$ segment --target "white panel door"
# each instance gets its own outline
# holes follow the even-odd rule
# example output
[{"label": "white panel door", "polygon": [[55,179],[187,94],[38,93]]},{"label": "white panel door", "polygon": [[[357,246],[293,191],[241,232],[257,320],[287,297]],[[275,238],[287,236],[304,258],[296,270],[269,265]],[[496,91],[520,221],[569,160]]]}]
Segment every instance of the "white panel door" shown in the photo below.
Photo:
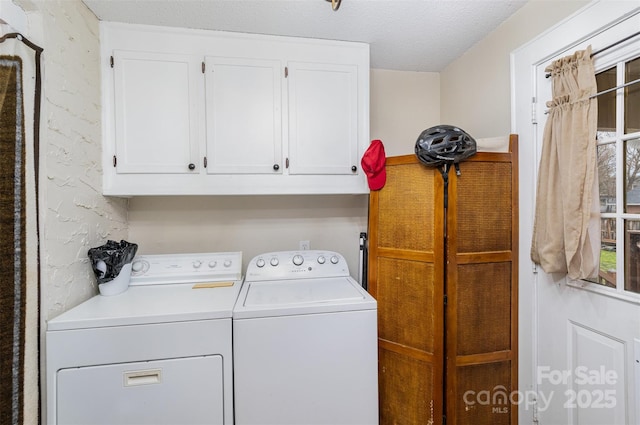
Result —
[{"label": "white panel door", "polygon": [[289,62],[288,92],[289,102],[289,174],[355,174],[359,167],[357,148],[357,119],[358,109],[357,66],[294,62]]},{"label": "white panel door", "polygon": [[217,355],[208,356],[63,369],[57,373],[56,397],[57,413],[56,424],[103,425],[136,424],[140,425],[207,424],[224,424],[222,356]]},{"label": "white panel door", "polygon": [[570,388],[566,392],[565,407],[573,413],[573,423],[582,425],[617,424],[626,423],[626,408],[627,400],[622,396],[626,393],[627,380],[625,360],[625,341],[583,326],[570,320],[568,330],[570,351],[569,365],[568,370],[573,371],[573,375],[568,379]]},{"label": "white panel door", "polygon": [[[616,42],[637,31],[640,26],[640,2],[594,2],[576,16],[512,54],[512,76],[514,83],[514,132],[519,134],[521,150],[520,173],[521,188],[520,205],[521,264],[520,281],[520,333],[521,343],[520,396],[519,415],[521,423],[588,425],[603,424],[612,425],[637,424],[640,419],[634,401],[640,388],[634,378],[634,338],[640,337],[640,297],[637,292],[626,290],[623,280],[633,256],[623,254],[621,249],[616,253],[603,236],[599,279],[602,284],[571,280],[563,274],[549,274],[532,264],[529,255],[532,235],[538,165],[542,147],[543,131],[547,121],[546,102],[551,100],[551,80],[547,78],[545,69],[552,61],[592,45],[595,51]],[[597,74],[611,66],[605,62],[631,46],[623,44],[593,58]],[[628,238],[626,224],[617,228],[620,249]],[[636,55],[640,50],[640,36],[634,42]],[[621,162],[624,155],[621,143],[617,152]],[[618,201],[626,197],[620,184]],[[607,264],[610,258],[616,263],[612,270]],[[599,159],[605,150],[598,146]],[[622,106],[622,89],[618,106]]]},{"label": "white panel door", "polygon": [[202,81],[200,68],[201,60],[194,56],[115,50],[113,54],[114,60],[114,83],[115,139],[116,168],[118,173],[192,173],[198,171],[197,94]]},{"label": "white panel door", "polygon": [[215,174],[281,174],[284,168],[282,164],[282,114],[281,95],[282,66],[279,60],[267,60],[217,57],[206,57],[206,94],[207,172]]}]

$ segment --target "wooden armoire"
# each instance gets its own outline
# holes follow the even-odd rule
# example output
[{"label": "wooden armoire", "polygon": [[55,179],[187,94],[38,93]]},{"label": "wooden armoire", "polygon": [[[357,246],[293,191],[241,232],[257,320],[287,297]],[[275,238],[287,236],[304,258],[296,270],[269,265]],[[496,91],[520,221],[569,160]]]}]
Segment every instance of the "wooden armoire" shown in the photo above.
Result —
[{"label": "wooden armoire", "polygon": [[[378,300],[380,424],[417,425],[437,424],[480,425],[517,424],[517,403],[518,204],[517,135],[510,135],[509,151],[504,153],[480,152],[460,164],[460,176],[451,168],[446,186],[439,169],[425,166],[413,155],[389,157],[386,163],[387,180],[384,188],[370,194],[369,241],[369,291]],[[445,211],[445,185],[448,189],[448,203]]]}]

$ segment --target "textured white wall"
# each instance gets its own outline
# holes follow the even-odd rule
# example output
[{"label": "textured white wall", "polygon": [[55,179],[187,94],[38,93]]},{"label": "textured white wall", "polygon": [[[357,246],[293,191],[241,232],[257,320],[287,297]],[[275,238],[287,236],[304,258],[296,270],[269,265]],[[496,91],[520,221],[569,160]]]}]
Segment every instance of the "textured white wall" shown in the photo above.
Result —
[{"label": "textured white wall", "polygon": [[96,286],[87,255],[87,249],[103,244],[108,238],[118,240],[127,236],[126,200],[105,198],[101,194],[101,107],[98,20],[81,1],[42,0],[29,3],[35,18],[40,21],[40,40],[33,40],[44,48],[43,107],[41,141],[41,181],[42,301],[41,310],[44,320],[49,319],[89,298],[96,293]]}]

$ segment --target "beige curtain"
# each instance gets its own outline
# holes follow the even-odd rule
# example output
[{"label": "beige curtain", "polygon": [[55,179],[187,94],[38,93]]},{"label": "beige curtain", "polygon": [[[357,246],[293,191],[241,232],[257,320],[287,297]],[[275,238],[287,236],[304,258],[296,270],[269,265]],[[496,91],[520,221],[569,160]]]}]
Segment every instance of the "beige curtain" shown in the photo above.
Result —
[{"label": "beige curtain", "polygon": [[586,49],[555,61],[545,71],[552,74],[552,100],[547,103],[549,114],[545,129],[540,163],[531,255],[532,260],[548,273],[565,273],[572,279],[596,278],[599,266],[599,221],[596,158],[597,100],[589,97],[597,92],[594,66],[591,57],[591,46]]}]

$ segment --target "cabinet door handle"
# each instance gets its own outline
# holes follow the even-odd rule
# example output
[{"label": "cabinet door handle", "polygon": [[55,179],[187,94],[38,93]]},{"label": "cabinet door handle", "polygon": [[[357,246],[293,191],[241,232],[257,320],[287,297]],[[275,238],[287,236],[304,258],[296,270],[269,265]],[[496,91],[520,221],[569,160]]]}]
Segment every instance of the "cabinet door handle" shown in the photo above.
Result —
[{"label": "cabinet door handle", "polygon": [[357,168],[354,164],[351,168],[352,173],[353,172],[356,172],[357,170]]},{"label": "cabinet door handle", "polygon": [[274,164],[273,166],[273,170],[278,171],[280,167],[278,164]]},{"label": "cabinet door handle", "polygon": [[194,170],[195,168],[195,164],[191,163],[188,166],[189,170]]}]

